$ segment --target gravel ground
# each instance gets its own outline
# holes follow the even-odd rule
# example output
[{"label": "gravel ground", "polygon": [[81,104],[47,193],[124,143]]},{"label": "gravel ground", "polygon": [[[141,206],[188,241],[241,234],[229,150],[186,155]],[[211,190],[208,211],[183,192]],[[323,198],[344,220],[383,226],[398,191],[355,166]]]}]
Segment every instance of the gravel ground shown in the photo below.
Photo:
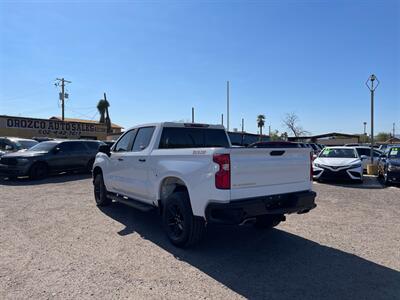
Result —
[{"label": "gravel ground", "polygon": [[163,233],[157,213],[143,213],[117,203],[103,209],[97,208],[93,200],[91,178],[81,175],[64,175],[37,182],[22,180],[15,182],[0,181],[0,299],[38,299],[161,298],[198,299],[208,298],[229,299],[249,298],[278,299],[400,299],[400,188],[368,189],[351,186],[315,184],[318,207],[306,215],[290,215],[286,222],[269,231],[259,231],[250,226],[244,227],[216,226],[208,228],[205,238],[198,247],[188,250],[177,249],[170,245]]}]

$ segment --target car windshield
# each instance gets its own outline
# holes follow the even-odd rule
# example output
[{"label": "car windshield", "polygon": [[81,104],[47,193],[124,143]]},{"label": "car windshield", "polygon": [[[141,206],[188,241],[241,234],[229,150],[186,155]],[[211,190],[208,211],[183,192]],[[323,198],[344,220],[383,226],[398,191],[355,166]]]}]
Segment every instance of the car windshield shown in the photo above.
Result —
[{"label": "car windshield", "polygon": [[33,140],[32,141],[28,140],[19,140],[18,142],[21,146],[24,149],[28,149],[38,144],[39,143]]},{"label": "car windshield", "polygon": [[354,149],[336,148],[325,148],[321,153],[319,157],[326,158],[356,158],[358,157],[356,152]]},{"label": "car windshield", "polygon": [[400,158],[400,147],[394,147],[390,149],[388,157],[389,156],[391,158]]},{"label": "car windshield", "polygon": [[56,142],[43,142],[36,145],[29,149],[29,151],[48,152],[54,148],[58,143]]}]

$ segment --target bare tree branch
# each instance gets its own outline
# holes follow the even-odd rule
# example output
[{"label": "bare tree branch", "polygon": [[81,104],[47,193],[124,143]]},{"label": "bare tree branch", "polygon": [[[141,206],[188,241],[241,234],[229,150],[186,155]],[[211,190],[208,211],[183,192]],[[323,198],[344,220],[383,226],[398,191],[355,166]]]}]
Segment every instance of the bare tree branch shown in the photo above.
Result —
[{"label": "bare tree branch", "polygon": [[283,123],[290,132],[292,132],[295,137],[298,137],[308,135],[311,133],[305,130],[299,125],[298,126],[299,119],[297,115],[293,113],[288,113],[284,119],[283,118]]}]

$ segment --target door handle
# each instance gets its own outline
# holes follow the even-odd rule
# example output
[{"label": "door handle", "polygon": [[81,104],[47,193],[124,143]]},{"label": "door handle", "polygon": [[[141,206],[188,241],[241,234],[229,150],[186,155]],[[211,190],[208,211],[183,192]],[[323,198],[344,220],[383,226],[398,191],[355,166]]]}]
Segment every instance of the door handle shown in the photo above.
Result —
[{"label": "door handle", "polygon": [[137,160],[139,160],[139,162],[145,162],[147,160],[142,158],[141,158]]},{"label": "door handle", "polygon": [[123,161],[125,159],[121,158],[118,158],[118,161]]}]

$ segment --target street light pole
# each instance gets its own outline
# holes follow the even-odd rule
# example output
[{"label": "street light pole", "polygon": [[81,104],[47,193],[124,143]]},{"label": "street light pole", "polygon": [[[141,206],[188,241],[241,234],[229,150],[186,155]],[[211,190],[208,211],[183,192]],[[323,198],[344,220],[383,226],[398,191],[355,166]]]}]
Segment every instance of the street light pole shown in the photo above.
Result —
[{"label": "street light pole", "polygon": [[363,138],[365,144],[366,141],[366,128],[367,122],[363,122],[364,128],[364,137]]},{"label": "street light pole", "polygon": [[[368,79],[367,78],[366,85],[369,89],[371,94],[371,147],[370,151],[371,163],[373,166],[373,156],[374,136],[374,92],[375,90],[378,86],[380,82],[374,74],[372,74]],[[376,84],[374,87],[374,82],[376,79]]]}]

